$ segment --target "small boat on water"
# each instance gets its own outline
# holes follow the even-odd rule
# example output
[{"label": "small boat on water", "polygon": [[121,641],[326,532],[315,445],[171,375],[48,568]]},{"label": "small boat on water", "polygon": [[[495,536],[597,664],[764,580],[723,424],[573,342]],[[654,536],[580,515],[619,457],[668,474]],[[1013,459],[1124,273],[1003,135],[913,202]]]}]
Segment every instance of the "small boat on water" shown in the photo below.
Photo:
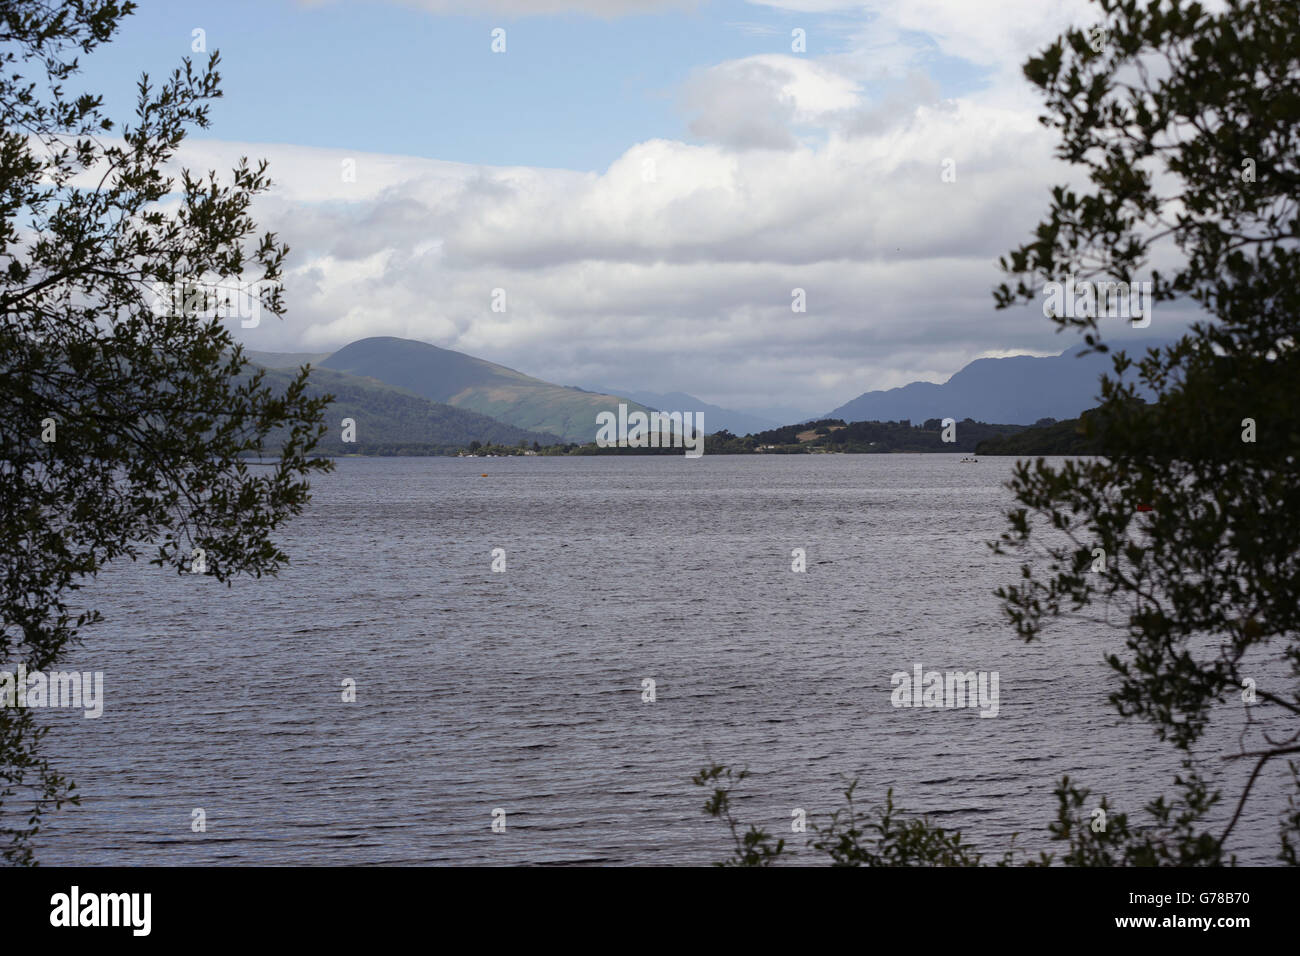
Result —
[{"label": "small boat on water", "polygon": [[978,459],[971,457],[963,457],[958,463],[978,463]]}]

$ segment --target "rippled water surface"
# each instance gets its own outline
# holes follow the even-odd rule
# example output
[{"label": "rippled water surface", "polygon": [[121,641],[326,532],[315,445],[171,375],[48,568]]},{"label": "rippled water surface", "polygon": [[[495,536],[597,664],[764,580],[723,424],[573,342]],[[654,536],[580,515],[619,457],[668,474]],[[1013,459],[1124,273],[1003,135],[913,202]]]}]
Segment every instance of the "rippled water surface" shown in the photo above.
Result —
[{"label": "rippled water surface", "polygon": [[[277,579],[243,580],[230,587],[141,565],[117,566],[84,594],[106,615],[68,665],[105,672],[105,713],[98,721],[52,712],[51,752],[83,793],[83,804],[58,813],[40,841],[44,864],[379,863],[707,863],[723,854],[724,832],[700,812],[705,794],[689,778],[710,759],[749,767],[740,815],[787,835],[794,807],[814,816],[835,808],[845,778],[861,775],[859,798],[872,803],[893,786],[897,802],[957,827],[995,855],[1015,831],[1026,849],[1046,848],[1055,781],[1066,772],[1133,812],[1166,786],[1176,763],[1145,726],[1121,722],[1104,701],[1111,684],[1101,657],[1122,642],[1118,632],[1088,624],[1060,625],[1045,643],[1023,646],[1001,620],[992,590],[1016,574],[984,546],[1002,528],[1010,460],[964,465],[953,455],[735,457],[680,458],[351,459],[315,482],[314,503],[281,537],[294,562]],[[891,673],[927,668],[999,672],[1000,714],[985,720],[975,711],[891,707]],[[1277,805],[1255,800],[1237,831],[1243,861],[1271,861]],[[791,572],[791,549],[806,548],[807,573]],[[1224,717],[1232,743],[1242,722],[1240,705]],[[492,549],[506,549],[506,573],[492,573]],[[343,703],[341,682],[356,680],[357,703]],[[493,809],[506,810],[506,832],[491,831]],[[191,832],[194,809],[205,810],[207,832]],[[656,701],[642,701],[644,679],[655,680]]]}]

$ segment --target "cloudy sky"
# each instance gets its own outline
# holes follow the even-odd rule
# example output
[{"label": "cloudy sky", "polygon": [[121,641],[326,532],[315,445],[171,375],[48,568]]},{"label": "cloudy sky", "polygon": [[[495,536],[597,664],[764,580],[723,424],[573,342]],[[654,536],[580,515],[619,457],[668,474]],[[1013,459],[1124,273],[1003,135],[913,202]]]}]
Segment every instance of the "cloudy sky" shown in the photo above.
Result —
[{"label": "cloudy sky", "polygon": [[[995,312],[996,258],[1029,236],[1046,209],[1048,188],[1069,175],[1052,157],[1052,136],[1037,123],[1041,104],[1019,70],[1025,58],[1070,24],[1092,24],[1099,14],[1084,0],[322,0],[145,0],[115,41],[86,60],[85,81],[126,119],[139,72],[163,75],[189,54],[197,36],[222,54],[225,97],[213,110],[213,127],[187,145],[184,162],[197,170],[228,168],[239,155],[268,158],[277,186],[257,206],[258,221],[291,244],[286,318],[235,333],[252,349],[319,352],[374,334],[415,338],[482,357],[558,383],[693,394],[716,404],[791,420],[825,412],[867,390],[944,379],[975,357],[1020,353],[1051,354],[1071,345],[1035,307]],[[794,289],[804,289],[806,312],[791,311]],[[1156,310],[1154,333],[1179,321]],[[492,311],[495,289],[504,289],[505,312]]]}]

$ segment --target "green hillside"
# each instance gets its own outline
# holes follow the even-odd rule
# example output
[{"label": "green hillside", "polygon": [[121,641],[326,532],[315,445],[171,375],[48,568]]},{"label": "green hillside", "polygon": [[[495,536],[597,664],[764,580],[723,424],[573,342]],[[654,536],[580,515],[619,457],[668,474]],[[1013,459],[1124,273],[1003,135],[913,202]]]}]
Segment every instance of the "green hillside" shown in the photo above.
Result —
[{"label": "green hillside", "polygon": [[1015,434],[987,438],[979,443],[975,450],[978,455],[1045,456],[1095,455],[1101,454],[1099,438],[1084,433],[1085,416],[1090,413],[1085,411],[1080,417],[1028,428]]},{"label": "green hillside", "polygon": [[[310,395],[332,394],[336,397],[326,414],[329,429],[317,450],[325,454],[380,454],[403,455],[450,453],[475,441],[485,444],[516,446],[520,444],[546,446],[559,441],[555,435],[518,428],[469,410],[438,403],[383,383],[324,368],[313,367],[310,373],[308,391]],[[267,369],[264,382],[281,392],[292,380],[296,372],[280,369]],[[356,443],[343,443],[341,422],[346,417],[356,422]]]},{"label": "green hillside", "polygon": [[621,401],[632,410],[650,411],[647,406],[614,396],[549,383],[497,364],[421,342],[391,337],[373,337],[351,343],[321,362],[322,367],[377,380],[403,389],[430,400],[479,413],[526,430],[552,433],[572,442],[588,442],[595,439],[597,414],[605,410],[616,411]]},{"label": "green hillside", "polygon": [[944,442],[943,419],[934,418],[915,424],[908,421],[871,421],[847,422],[841,419],[824,419],[772,429],[741,437],[722,432],[711,435],[705,448],[712,454],[745,454],[750,453],[791,454],[842,453],[852,454],[972,452],[997,436],[1010,436],[1024,429],[1021,425],[983,423],[968,418],[955,424],[952,442]]}]

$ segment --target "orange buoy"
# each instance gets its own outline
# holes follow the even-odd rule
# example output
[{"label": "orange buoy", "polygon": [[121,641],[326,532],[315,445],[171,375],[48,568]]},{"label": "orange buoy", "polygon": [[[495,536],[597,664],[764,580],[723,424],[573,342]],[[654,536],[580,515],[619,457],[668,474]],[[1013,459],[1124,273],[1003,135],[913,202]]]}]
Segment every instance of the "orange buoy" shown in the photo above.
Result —
[{"label": "orange buoy", "polygon": [[487,473],[483,473],[482,472],[481,477],[488,477],[488,475]]}]

